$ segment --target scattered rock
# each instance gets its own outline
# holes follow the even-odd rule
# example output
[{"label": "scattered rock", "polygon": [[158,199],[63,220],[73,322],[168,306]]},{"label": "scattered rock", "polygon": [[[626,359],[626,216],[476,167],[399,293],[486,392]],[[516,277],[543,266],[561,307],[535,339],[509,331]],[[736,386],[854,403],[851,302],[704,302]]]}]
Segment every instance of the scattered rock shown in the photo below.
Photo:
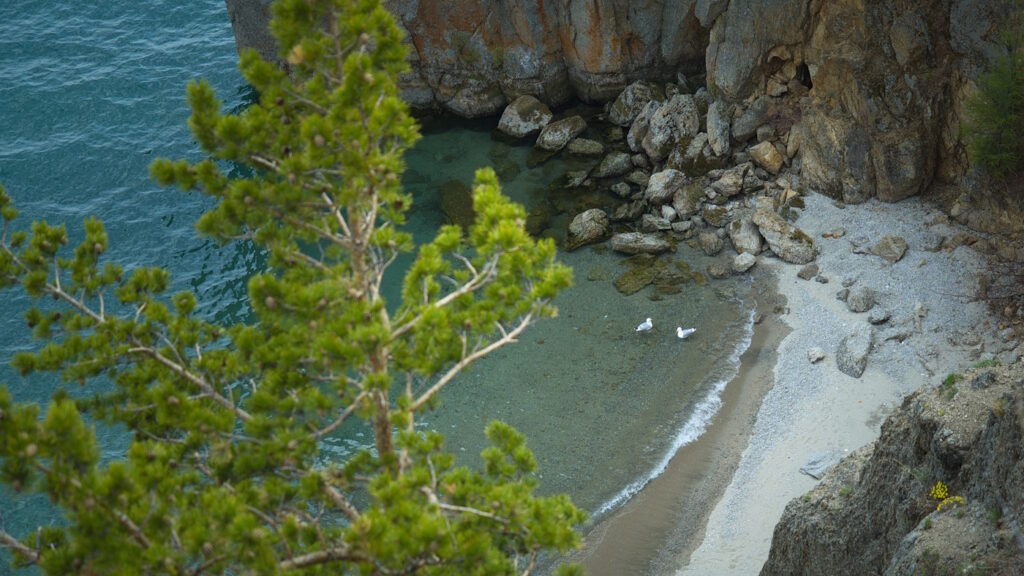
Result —
[{"label": "scattered rock", "polygon": [[807,357],[808,355],[808,360],[811,364],[815,364],[825,358],[826,354],[822,348],[818,347],[813,347],[808,350]]},{"label": "scattered rock", "polygon": [[720,206],[708,206],[704,208],[702,215],[705,222],[717,228],[721,228],[729,223],[730,212],[726,207]]},{"label": "scattered rock", "polygon": [[639,186],[647,186],[650,178],[650,174],[643,170],[634,170],[625,176],[624,180],[629,183]]},{"label": "scattered rock", "polygon": [[707,272],[710,277],[716,279],[721,279],[729,277],[729,270],[726,265],[720,262],[714,262],[707,267]]},{"label": "scattered rock", "polygon": [[634,221],[644,213],[645,206],[642,200],[637,200],[637,201],[626,203],[618,206],[611,217],[611,221],[620,222],[628,221],[630,222]]},{"label": "scattered rock", "polygon": [[733,271],[737,273],[743,273],[747,271],[756,264],[757,258],[753,254],[746,252],[742,252],[734,258],[731,266]]},{"label": "scattered rock", "polygon": [[868,311],[873,307],[875,302],[873,290],[866,286],[861,286],[849,292],[846,302],[848,308],[851,312],[860,313]]},{"label": "scattered rock", "polygon": [[770,141],[764,141],[748,149],[748,153],[755,162],[773,175],[778,174],[784,163],[784,158]]},{"label": "scattered rock", "polygon": [[646,105],[653,100],[662,98],[664,94],[659,94],[660,90],[653,85],[643,81],[637,81],[625,88],[619,95],[609,109],[608,117],[609,121],[620,126],[630,126]]},{"label": "scattered rock", "polygon": [[655,277],[656,273],[655,269],[649,265],[635,266],[625,272],[613,281],[614,287],[621,293],[625,295],[630,295],[635,293],[652,283]]},{"label": "scattered rock", "polygon": [[704,232],[698,235],[698,243],[702,250],[709,256],[713,256],[721,252],[724,246],[723,240],[715,234],[710,232]]},{"label": "scattered rock", "polygon": [[618,182],[610,187],[611,191],[621,198],[628,198],[632,194],[632,190],[628,183],[624,182]]},{"label": "scattered rock", "polygon": [[711,184],[711,188],[717,193],[727,197],[733,196],[743,190],[744,182],[744,176],[749,165],[742,164],[733,168],[724,171],[719,179]]},{"label": "scattered rock", "polygon": [[637,254],[641,253],[652,254],[657,254],[672,250],[672,245],[666,240],[657,235],[635,232],[627,232],[613,235],[610,242],[612,250],[622,253],[629,254]]},{"label": "scattered rock", "polygon": [[671,222],[677,219],[678,215],[674,208],[669,204],[663,204],[661,207],[661,217],[670,222]]},{"label": "scattered rock", "polygon": [[800,269],[797,274],[798,277],[804,280],[809,280],[818,274],[819,269],[817,264],[813,263],[809,263]]},{"label": "scattered rock", "polygon": [[891,311],[881,308],[874,308],[870,313],[868,317],[868,322],[873,325],[878,325],[883,324],[889,321],[891,317]]},{"label": "scattered rock", "polygon": [[846,233],[846,228],[839,227],[827,232],[821,234],[822,238],[830,238],[837,239],[843,237]]},{"label": "scattered rock", "polygon": [[595,208],[579,214],[574,217],[568,228],[568,237],[566,248],[570,251],[587,244],[601,241],[607,238],[611,230],[608,216],[603,210]]},{"label": "scattered rock", "polygon": [[839,460],[838,456],[833,453],[819,453],[812,456],[810,460],[803,466],[798,471],[817,480],[821,479],[826,471]]},{"label": "scattered rock", "polygon": [[816,256],[816,251],[811,238],[800,229],[785,221],[774,211],[771,197],[759,197],[757,201],[757,208],[754,214],[753,221],[758,227],[760,233],[774,253],[787,262],[797,264],[805,264],[814,260]]},{"label": "scattered rock", "polygon": [[629,155],[623,152],[616,151],[607,154],[592,175],[598,178],[607,178],[625,175],[633,169],[632,162]]},{"label": "scattered rock", "polygon": [[844,288],[836,292],[836,300],[844,302],[846,301],[849,295],[850,291],[848,288]]},{"label": "scattered rock", "polygon": [[648,130],[641,143],[644,150],[651,159],[657,162],[665,158],[676,143],[696,136],[700,131],[700,114],[693,95],[676,95],[666,103],[660,106],[650,119]]},{"label": "scattered rock", "polygon": [[[682,190],[687,181],[686,177],[682,172],[672,169],[667,169],[654,174],[649,178],[644,196],[645,200],[653,206],[658,206],[672,200],[677,193]],[[676,208],[676,212],[683,212]]]},{"label": "scattered rock", "polygon": [[681,218],[690,217],[698,212],[705,197],[705,193],[703,185],[700,180],[694,180],[685,184],[682,188],[674,193],[672,201],[673,206]]},{"label": "scattered rock", "polygon": [[819,274],[814,278],[814,281],[820,284],[826,284],[830,281],[829,280],[826,276]]},{"label": "scattered rock", "polygon": [[573,155],[582,156],[601,156],[604,152],[604,146],[599,142],[593,140],[582,138],[575,138],[566,146],[566,152]]},{"label": "scattered rock", "polygon": [[740,116],[733,121],[732,126],[732,136],[738,142],[745,142],[755,135],[757,128],[763,124],[767,118],[771,102],[771,98],[763,96],[753,102],[750,107],[744,110]]},{"label": "scattered rock", "polygon": [[629,148],[634,152],[640,152],[643,150],[642,143],[648,132],[651,118],[661,105],[656,101],[650,101],[644,107],[634,120],[626,137],[626,141]]},{"label": "scattered rock", "polygon": [[857,282],[857,278],[852,276],[848,276],[843,279],[841,284],[844,288],[848,288],[852,286]]},{"label": "scattered rock", "polygon": [[545,126],[541,132],[537,140],[536,145],[539,149],[550,151],[558,151],[565,147],[570,141],[581,133],[586,129],[586,123],[584,119],[577,115],[550,123]]},{"label": "scattered rock", "polygon": [[727,156],[731,153],[730,138],[731,121],[732,107],[726,102],[722,100],[716,100],[709,106],[706,125],[707,133],[707,142],[716,156]]},{"label": "scattered rock", "polygon": [[941,248],[945,239],[945,237],[939,234],[932,232],[927,232],[923,235],[921,249],[928,252],[938,252]]},{"label": "scattered rock", "polygon": [[536,134],[549,124],[553,117],[549,108],[535,97],[528,95],[524,95],[517,98],[506,107],[499,121],[498,130],[515,138],[522,138]]},{"label": "scattered rock", "polygon": [[644,213],[641,219],[641,230],[644,232],[650,233],[667,230],[671,229],[670,221],[664,218],[653,215],[654,214]]},{"label": "scattered rock", "polygon": [[735,219],[728,224],[727,231],[734,248],[737,252],[755,255],[760,254],[762,247],[762,238],[750,216]]},{"label": "scattered rock", "polygon": [[861,325],[841,340],[836,355],[836,360],[839,370],[845,374],[854,378],[860,378],[866,367],[867,359],[872,347],[872,333],[869,327],[865,325]]},{"label": "scattered rock", "polygon": [[672,231],[679,233],[685,233],[691,230],[693,226],[692,221],[688,220],[680,220],[672,223]]},{"label": "scattered rock", "polygon": [[907,244],[903,237],[887,235],[880,240],[871,250],[871,253],[884,259],[892,263],[898,262],[904,255],[907,249]]},{"label": "scattered rock", "polygon": [[996,383],[996,374],[992,371],[985,371],[977,374],[971,381],[971,388],[976,390],[989,388]]}]

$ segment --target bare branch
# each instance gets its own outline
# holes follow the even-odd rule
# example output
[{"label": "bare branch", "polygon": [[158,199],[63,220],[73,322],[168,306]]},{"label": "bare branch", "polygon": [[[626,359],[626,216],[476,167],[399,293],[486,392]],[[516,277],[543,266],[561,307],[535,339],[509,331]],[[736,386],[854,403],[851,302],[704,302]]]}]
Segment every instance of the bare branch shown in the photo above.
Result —
[{"label": "bare branch", "polygon": [[474,361],[508,344],[515,342],[517,337],[533,322],[533,311],[522,318],[516,327],[489,345],[463,357],[460,361],[453,366],[429,389],[425,392],[410,406],[409,411],[414,412],[420,409],[459,373]]},{"label": "bare branch", "polygon": [[366,561],[367,559],[360,555],[354,555],[346,544],[298,556],[279,562],[278,567],[279,571],[289,571],[340,560],[361,561]]},{"label": "bare branch", "polygon": [[38,563],[40,559],[40,554],[26,546],[10,534],[4,530],[0,528],[0,545],[7,548],[14,550],[32,564]]},{"label": "bare branch", "polygon": [[485,511],[474,508],[443,503],[438,503],[439,508],[445,511],[451,512],[466,513],[486,518],[497,522],[506,525],[509,523],[508,519],[501,517]]},{"label": "bare branch", "polygon": [[360,393],[344,411],[330,424],[314,433],[314,437],[318,439],[323,437],[337,429],[357,408],[359,403],[366,398],[367,394],[365,391]]}]

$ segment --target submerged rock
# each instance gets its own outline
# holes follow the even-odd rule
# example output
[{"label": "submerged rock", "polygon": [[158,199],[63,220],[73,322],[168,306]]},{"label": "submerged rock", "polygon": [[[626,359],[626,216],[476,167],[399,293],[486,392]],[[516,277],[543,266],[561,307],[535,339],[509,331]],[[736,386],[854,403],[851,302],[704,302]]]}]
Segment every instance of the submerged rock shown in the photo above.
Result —
[{"label": "submerged rock", "polygon": [[604,146],[599,142],[583,138],[575,138],[566,146],[566,152],[573,155],[582,156],[601,156],[604,152]]},{"label": "submerged rock", "polygon": [[609,219],[607,215],[603,210],[595,208],[586,211],[575,216],[568,228],[568,236],[566,248],[571,251],[586,244],[598,242],[607,238],[611,230]]},{"label": "submerged rock", "polygon": [[613,235],[611,239],[611,247],[614,251],[627,254],[657,254],[666,252],[672,249],[671,243],[656,234],[648,234],[637,232],[627,232]]},{"label": "submerged rock", "polygon": [[541,132],[536,142],[536,146],[542,150],[551,151],[556,151],[560,150],[564,147],[574,138],[584,131],[587,125],[584,119],[577,115],[547,124]]}]

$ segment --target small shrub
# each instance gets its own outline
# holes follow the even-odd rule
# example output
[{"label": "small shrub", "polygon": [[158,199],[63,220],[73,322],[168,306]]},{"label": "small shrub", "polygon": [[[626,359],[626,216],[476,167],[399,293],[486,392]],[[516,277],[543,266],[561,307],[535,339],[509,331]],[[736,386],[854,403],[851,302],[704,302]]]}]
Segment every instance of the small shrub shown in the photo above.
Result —
[{"label": "small shrub", "polygon": [[979,369],[995,367],[1000,366],[1000,361],[995,358],[989,358],[987,359],[981,360],[973,364],[973,369]]},{"label": "small shrub", "polygon": [[943,393],[948,400],[952,400],[958,392],[958,389],[955,384],[964,379],[964,375],[957,373],[951,373],[942,381],[941,388]]},{"label": "small shrub", "polygon": [[851,496],[853,492],[853,487],[849,485],[843,485],[839,490],[838,494],[842,497],[847,498]]},{"label": "small shrub", "polygon": [[988,514],[988,518],[990,522],[993,526],[998,526],[999,523],[1002,517],[1002,511],[1000,507],[996,506],[989,510]]},{"label": "small shrub", "polygon": [[933,523],[931,518],[926,518],[924,521],[923,525],[923,529],[926,530],[930,530],[932,527]]}]

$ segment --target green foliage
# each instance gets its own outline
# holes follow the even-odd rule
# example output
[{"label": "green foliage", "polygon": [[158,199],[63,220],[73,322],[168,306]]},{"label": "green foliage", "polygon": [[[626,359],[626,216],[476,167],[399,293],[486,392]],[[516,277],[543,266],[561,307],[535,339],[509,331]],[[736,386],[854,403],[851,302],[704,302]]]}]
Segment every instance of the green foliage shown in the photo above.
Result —
[{"label": "green foliage", "polygon": [[1001,53],[978,80],[978,91],[967,100],[968,119],[964,126],[964,133],[967,139],[972,160],[988,174],[997,179],[1003,179],[1021,172],[1024,167],[1024,50],[1024,27],[1012,17],[1006,31],[1001,35]]},{"label": "green foliage", "polygon": [[[0,187],[0,287],[58,301],[30,309],[24,319],[43,347],[13,359],[20,374],[50,370],[79,385],[99,376],[111,380],[113,391],[78,403],[60,391],[45,409],[17,402],[0,386],[0,475],[14,490],[47,494],[66,516],[65,528],[47,528],[20,541],[0,528],[0,544],[12,549],[18,565],[35,564],[47,574],[231,573],[508,574],[531,571],[540,552],[575,548],[583,515],[564,495],[536,497],[536,463],[522,435],[503,423],[491,423],[481,471],[455,466],[439,435],[417,431],[416,417],[436,404],[439,392],[470,363],[516,340],[535,320],[556,315],[551,299],[572,280],[550,240],[535,241],[524,231],[525,211],[502,196],[493,170],[479,170],[473,196],[476,223],[468,230],[448,225],[419,250],[403,282],[402,301],[387,307],[379,291],[384,272],[400,253],[414,250],[410,235],[400,229],[413,199],[399,187],[403,152],[420,137],[393,80],[406,66],[401,32],[376,0],[281,0],[273,6],[273,26],[288,73],[248,52],[241,57],[241,72],[260,94],[260,102],[239,115],[226,115],[206,82],[189,84],[190,129],[209,158],[198,162],[157,160],[150,169],[157,182],[209,194],[217,204],[196,223],[199,231],[222,242],[251,241],[268,253],[268,268],[247,285],[256,323],[224,326],[203,320],[193,293],[168,294],[169,274],[158,267],[127,272],[103,259],[108,239],[99,220],[85,221],[85,239],[68,254],[66,229],[36,221],[29,233],[14,230],[15,209]],[[82,413],[133,432],[126,458],[105,464]],[[368,430],[375,445],[345,460],[326,459],[319,447],[328,435]],[[255,176],[231,180],[220,170],[225,161],[248,165]]]},{"label": "green foliage", "polygon": [[996,358],[987,358],[974,363],[971,368],[978,369],[982,369],[995,367],[1000,366],[1000,361]]},{"label": "green foliage", "polygon": [[957,373],[949,373],[939,387],[948,400],[952,400],[959,391],[956,383],[964,380],[964,375]]}]

